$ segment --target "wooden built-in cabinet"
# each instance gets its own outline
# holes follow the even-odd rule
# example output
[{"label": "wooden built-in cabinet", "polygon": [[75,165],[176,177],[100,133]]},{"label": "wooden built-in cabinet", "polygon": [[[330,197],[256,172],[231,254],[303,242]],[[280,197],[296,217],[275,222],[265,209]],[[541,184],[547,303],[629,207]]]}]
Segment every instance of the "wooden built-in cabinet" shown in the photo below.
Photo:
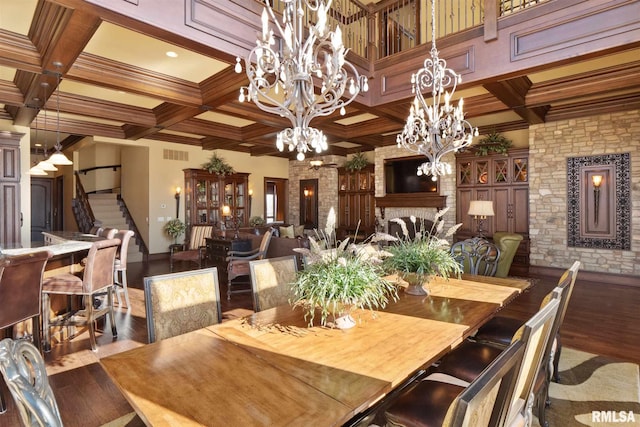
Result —
[{"label": "wooden built-in cabinet", "polygon": [[[203,169],[185,169],[185,216],[188,230],[193,225],[211,225],[215,227],[231,229],[246,226],[248,222],[248,173],[238,173],[222,176],[209,172]],[[229,206],[229,215],[223,215],[223,205]]]},{"label": "wooden built-in cabinet", "polygon": [[7,248],[16,247],[21,241],[21,235],[20,231],[22,223],[20,208],[20,140],[23,134],[11,132],[6,132],[0,135],[0,214],[4,225],[0,229],[0,247]]},{"label": "wooden built-in cabinet", "polygon": [[[337,230],[338,238],[342,239],[346,237],[351,237],[357,240],[365,238],[375,231],[375,180],[374,165],[369,165],[358,171],[349,172],[346,168],[338,168],[338,219]],[[358,236],[354,235],[358,229]]]},{"label": "wooden built-in cabinet", "polygon": [[528,270],[529,260],[529,192],[528,169],[528,149],[512,149],[506,154],[496,154],[484,156],[476,156],[473,152],[460,154],[456,158],[457,189],[456,210],[457,223],[462,223],[455,237],[459,240],[477,235],[478,221],[467,214],[471,200],[493,200],[494,216],[486,219],[483,223],[484,235],[490,238],[495,231],[506,231],[523,235],[523,239],[517,252],[512,265],[512,271],[522,275]]}]

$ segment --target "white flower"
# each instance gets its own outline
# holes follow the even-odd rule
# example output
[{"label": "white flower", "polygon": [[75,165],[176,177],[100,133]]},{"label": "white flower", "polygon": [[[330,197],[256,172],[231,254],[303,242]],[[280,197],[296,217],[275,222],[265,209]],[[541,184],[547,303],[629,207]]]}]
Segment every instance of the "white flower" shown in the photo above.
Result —
[{"label": "white flower", "polygon": [[398,218],[394,218],[389,221],[399,224],[402,230],[403,234],[404,237],[407,238],[409,237],[409,233],[405,222],[402,219]]},{"label": "white flower", "polygon": [[333,207],[331,207],[329,211],[326,224],[325,229],[326,236],[330,236],[335,232],[336,216],[335,211]]}]

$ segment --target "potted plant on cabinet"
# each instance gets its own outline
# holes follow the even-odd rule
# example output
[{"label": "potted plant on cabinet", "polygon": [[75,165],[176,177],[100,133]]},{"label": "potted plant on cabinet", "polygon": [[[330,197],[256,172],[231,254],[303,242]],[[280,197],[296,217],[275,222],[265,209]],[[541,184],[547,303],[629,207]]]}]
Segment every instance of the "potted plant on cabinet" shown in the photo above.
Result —
[{"label": "potted plant on cabinet", "polygon": [[[310,237],[310,249],[295,249],[305,256],[306,267],[298,273],[293,285],[293,295],[292,306],[306,309],[305,318],[311,327],[318,310],[320,315],[320,324],[345,329],[355,326],[355,322],[350,313],[354,308],[369,309],[382,308],[387,304],[390,298],[397,299],[397,291],[395,285],[384,278],[380,256],[385,255],[368,244],[351,245],[348,239],[327,248],[322,242],[335,242],[335,213],[332,207],[329,213],[326,229],[318,235],[318,239]],[[327,322],[333,317],[333,323]]]},{"label": "potted plant on cabinet", "polygon": [[429,295],[425,287],[432,276],[439,276],[445,278],[453,276],[459,277],[463,269],[450,252],[450,243],[446,239],[454,234],[461,224],[456,225],[448,229],[443,236],[444,223],[443,216],[450,208],[446,208],[435,213],[432,227],[428,231],[423,227],[419,227],[415,217],[410,217],[415,236],[411,240],[407,225],[402,219],[396,218],[390,220],[397,223],[401,226],[403,234],[396,243],[390,244],[385,250],[392,255],[384,259],[384,267],[387,272],[396,274],[408,284],[404,292],[411,295]]}]

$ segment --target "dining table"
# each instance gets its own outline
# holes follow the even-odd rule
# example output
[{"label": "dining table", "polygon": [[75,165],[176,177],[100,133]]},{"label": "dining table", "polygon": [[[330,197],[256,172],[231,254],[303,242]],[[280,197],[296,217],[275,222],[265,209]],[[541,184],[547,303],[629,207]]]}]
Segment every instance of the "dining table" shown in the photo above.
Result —
[{"label": "dining table", "polygon": [[[466,276],[460,279],[435,279],[430,283],[428,296],[415,296],[399,291],[398,298],[379,310],[357,309],[352,314],[357,324],[346,330],[320,326],[317,318],[311,327],[302,310],[286,304],[140,347],[101,359],[101,365],[148,426],[236,426],[336,426],[349,425],[396,390],[402,387],[473,333],[530,284],[526,280],[510,278],[492,281]],[[402,289],[403,281],[390,276]]]}]

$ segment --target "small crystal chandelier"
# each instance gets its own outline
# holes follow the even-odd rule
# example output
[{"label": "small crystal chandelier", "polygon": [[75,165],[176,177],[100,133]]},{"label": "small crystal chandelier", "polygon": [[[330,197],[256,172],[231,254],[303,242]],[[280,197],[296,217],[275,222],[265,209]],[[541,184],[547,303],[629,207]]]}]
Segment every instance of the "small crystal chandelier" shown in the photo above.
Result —
[{"label": "small crystal chandelier", "polygon": [[[332,0],[291,0],[285,0],[281,24],[275,15],[269,0],[265,0],[265,7],[262,14],[262,32],[245,61],[246,73],[250,84],[240,89],[239,101],[253,101],[261,110],[288,118],[293,126],[278,132],[276,146],[282,152],[286,144],[290,152],[297,150],[297,160],[303,160],[307,152],[313,150],[318,153],[327,149],[327,140],[322,131],[309,126],[312,119],[318,116],[328,116],[337,109],[344,115],[346,105],[352,102],[360,91],[365,92],[369,89],[366,76],[360,76],[354,66],[344,59],[348,50],[343,46],[341,29],[337,26],[335,31],[327,31],[327,16]],[[303,22],[305,10],[316,12],[317,22],[308,29],[308,37],[304,41],[305,28]],[[275,40],[273,31],[269,27],[269,19],[274,22],[279,34],[278,49],[274,50]],[[238,74],[243,70],[238,57],[235,69]],[[319,93],[315,92],[314,79],[319,82]]]},{"label": "small crystal chandelier", "polygon": [[[451,69],[446,68],[446,61],[437,57],[436,40],[435,0],[431,0],[432,36],[432,46],[429,57],[424,62],[423,68],[419,69],[411,78],[412,92],[416,95],[408,118],[402,133],[397,136],[397,145],[416,153],[425,155],[428,160],[417,168],[417,175],[431,175],[434,181],[441,175],[449,174],[453,171],[450,164],[441,160],[444,155],[451,152],[455,152],[470,145],[473,137],[478,135],[478,129],[473,127],[464,118],[462,97],[456,107],[450,105],[450,100],[462,77]],[[423,96],[423,91],[431,89],[432,98],[430,106]],[[439,104],[444,93],[444,106]],[[451,86],[450,92],[444,89]]]}]

